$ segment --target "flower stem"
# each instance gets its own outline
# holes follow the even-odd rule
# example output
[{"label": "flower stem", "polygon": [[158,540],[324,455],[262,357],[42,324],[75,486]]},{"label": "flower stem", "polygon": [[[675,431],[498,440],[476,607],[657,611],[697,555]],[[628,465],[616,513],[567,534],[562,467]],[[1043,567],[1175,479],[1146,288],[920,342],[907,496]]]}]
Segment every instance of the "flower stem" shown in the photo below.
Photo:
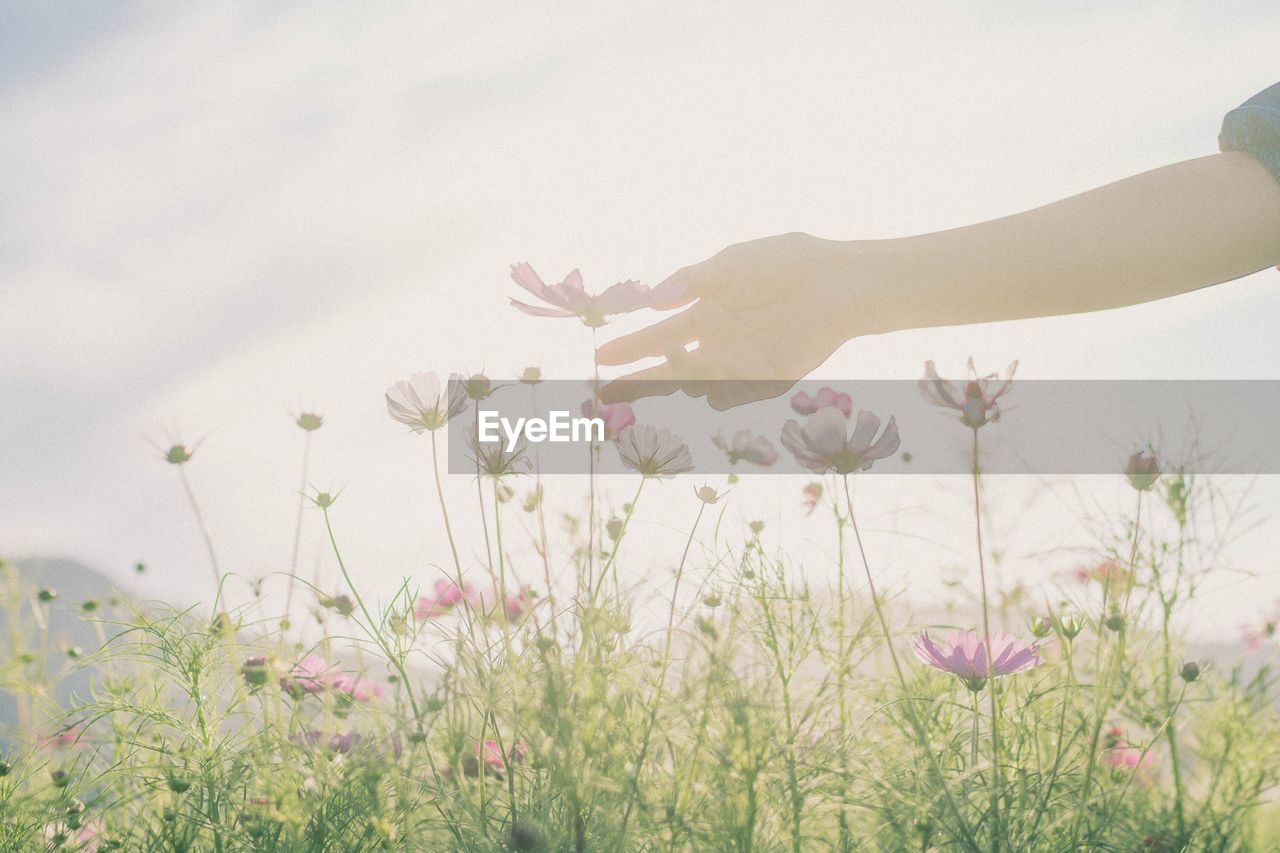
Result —
[{"label": "flower stem", "polygon": [[972,481],[977,553],[979,570],[983,627],[990,702],[992,755],[992,849],[997,852],[1000,848],[1000,805],[1002,784],[1000,759],[998,688],[992,665],[993,654],[989,615],[989,596],[987,586],[981,517],[979,431],[975,427],[972,431]]},{"label": "flower stem", "polygon": [[669,667],[674,631],[675,612],[678,594],[687,560],[695,534],[707,505],[701,501],[699,509],[687,539],[677,568],[673,587],[660,670],[649,707],[648,717],[639,752],[631,778],[627,801],[618,837],[620,848],[624,843],[627,826],[635,801],[642,769],[648,753],[661,695]]},{"label": "flower stem", "polygon": [[306,495],[312,435],[312,431],[308,430],[304,432],[304,442],[302,468],[294,533],[284,614],[286,621],[290,615],[296,580],[297,566],[306,500]]},{"label": "flower stem", "polygon": [[212,538],[203,514],[191,485],[185,469],[185,465],[179,463],[178,468],[180,479],[198,525],[209,558],[214,584],[215,602],[215,608],[218,608],[218,599],[221,593],[222,574],[220,570]]},{"label": "flower stem", "polygon": [[929,763],[934,780],[946,793],[946,801],[957,822],[957,828],[962,835],[969,849],[976,849],[976,843],[956,805],[939,767],[934,749],[912,703],[906,678],[892,642],[892,635],[880,604],[874,581],[854,513],[849,478],[846,473],[843,478],[846,501],[850,523],[864,570],[873,605],[894,669],[903,692],[904,701],[903,706],[906,710],[910,724],[915,732],[921,748]]},{"label": "flower stem", "polygon": [[447,537],[460,584],[462,575],[462,569],[448,513],[440,476],[436,431],[431,431],[431,439],[432,461],[434,480]]}]

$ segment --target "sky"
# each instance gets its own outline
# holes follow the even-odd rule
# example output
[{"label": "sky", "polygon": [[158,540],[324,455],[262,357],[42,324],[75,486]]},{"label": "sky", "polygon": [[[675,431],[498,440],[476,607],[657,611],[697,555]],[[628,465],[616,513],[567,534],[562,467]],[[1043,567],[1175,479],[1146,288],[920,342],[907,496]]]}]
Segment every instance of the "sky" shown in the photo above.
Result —
[{"label": "sky", "polygon": [[[72,556],[157,596],[198,597],[207,572],[201,542],[173,469],[159,461],[153,445],[204,439],[188,469],[225,567],[247,577],[288,567],[302,440],[289,415],[308,409],[327,416],[313,448],[312,484],[342,491],[334,522],[362,581],[386,591],[405,575],[425,579],[444,554],[424,443],[387,418],[381,395],[388,384],[421,369],[513,375],[532,363],[556,379],[587,375],[591,341],[582,326],[515,313],[508,265],[527,260],[551,279],[579,266],[592,288],[630,277],[651,283],[736,241],[788,231],[864,239],[922,233],[1010,214],[1168,163],[1213,153],[1222,113],[1275,81],[1275,3],[1079,3],[1068,8],[1016,3],[815,3],[801,9],[737,4],[509,4],[97,4],[0,4],[0,554]],[[993,369],[1017,358],[1024,378],[1280,378],[1280,274],[1272,271],[1217,288],[1137,307],[1083,316],[898,333],[851,341],[815,376],[914,378],[929,357],[955,372],[970,354]],[[942,575],[963,562],[965,526],[957,483],[886,482],[886,510],[870,535],[898,587],[911,598],[946,598]],[[1241,568],[1204,607],[1195,630],[1227,632],[1275,588],[1271,547],[1258,531],[1236,556]],[[740,489],[729,518],[775,513],[777,533],[824,573],[820,528],[791,511],[795,488],[772,481]],[[688,525],[688,481],[678,481],[637,518],[636,562],[658,578],[670,570],[669,534]],[[1044,541],[1020,545],[1031,578],[1077,559],[1043,552],[1089,545],[1081,529],[1064,534],[1062,484],[1042,493]],[[303,559],[331,583],[333,566],[314,513],[305,527]],[[464,524],[475,523],[472,482],[454,477],[445,486]],[[1003,499],[1022,507],[1047,486],[1011,484]],[[1129,506],[1115,484],[1091,483],[1102,506]],[[604,331],[623,332],[653,318],[625,317]],[[144,582],[130,576],[139,559],[152,567]]]}]

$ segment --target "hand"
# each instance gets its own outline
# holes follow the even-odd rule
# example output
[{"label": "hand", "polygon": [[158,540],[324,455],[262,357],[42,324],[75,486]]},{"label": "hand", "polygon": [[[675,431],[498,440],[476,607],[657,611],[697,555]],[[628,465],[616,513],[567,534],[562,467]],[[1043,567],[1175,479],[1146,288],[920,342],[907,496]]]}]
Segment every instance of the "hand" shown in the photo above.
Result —
[{"label": "hand", "polygon": [[[664,356],[667,362],[623,376],[605,386],[601,395],[606,402],[632,401],[641,397],[669,394],[678,389],[692,396],[705,396],[712,407],[719,410],[780,395],[824,361],[859,329],[848,310],[859,276],[849,267],[856,266],[862,244],[832,242],[797,232],[733,245],[706,261],[680,269],[666,280],[685,285],[679,298],[658,308],[671,309],[694,303],[687,310],[601,346],[596,354],[599,365],[624,365],[645,357]],[[687,352],[686,347],[696,341],[698,348]]]}]

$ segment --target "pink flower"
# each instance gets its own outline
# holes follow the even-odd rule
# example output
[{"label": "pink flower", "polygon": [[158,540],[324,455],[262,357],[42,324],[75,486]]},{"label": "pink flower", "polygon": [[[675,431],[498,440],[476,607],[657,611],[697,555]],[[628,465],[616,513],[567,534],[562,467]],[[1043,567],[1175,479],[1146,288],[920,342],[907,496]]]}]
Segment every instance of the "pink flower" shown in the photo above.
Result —
[{"label": "pink flower", "polygon": [[847,419],[837,408],[824,407],[808,417],[803,428],[795,420],[788,420],[781,431],[781,441],[801,465],[815,473],[821,474],[833,469],[839,474],[844,475],[860,470],[869,470],[875,461],[894,455],[899,446],[899,436],[895,421],[892,417],[880,437],[875,438],[880,426],[880,417],[864,409],[859,412],[855,428],[851,436],[846,433]]},{"label": "pink flower", "polygon": [[460,588],[452,581],[441,579],[434,583],[434,595],[418,597],[414,606],[415,618],[419,621],[425,621],[445,615],[449,610],[466,600],[473,602],[476,598],[474,590],[469,583]]},{"label": "pink flower", "polygon": [[309,654],[301,658],[288,673],[280,678],[281,688],[286,692],[299,697],[305,694],[315,694],[323,691],[327,683],[327,675],[330,665],[324,658],[314,654]]},{"label": "pink flower", "polygon": [[1097,582],[1104,587],[1109,595],[1113,595],[1125,592],[1133,586],[1134,579],[1128,568],[1115,559],[1107,559],[1093,566],[1078,567],[1075,571],[1075,577],[1081,583]]},{"label": "pink flower", "polygon": [[1116,769],[1135,770],[1139,768],[1152,768],[1155,763],[1155,756],[1151,753],[1136,747],[1125,745],[1108,750],[1106,760],[1109,765]]},{"label": "pink flower", "polygon": [[532,609],[536,601],[536,596],[530,587],[522,587],[517,594],[508,594],[503,603],[503,608],[507,619],[514,622],[519,620]]},{"label": "pink flower", "polygon": [[746,429],[735,431],[728,440],[721,433],[713,437],[713,443],[727,455],[730,465],[734,465],[741,460],[763,467],[772,466],[778,460],[778,452],[768,438],[763,436],[755,437]]},{"label": "pink flower", "polygon": [[652,288],[630,280],[612,285],[598,295],[588,295],[584,288],[580,272],[575,269],[560,284],[547,286],[527,263],[512,265],[511,278],[525,290],[554,307],[548,308],[531,305],[512,299],[511,303],[526,314],[544,317],[577,317],[588,327],[604,326],[607,316],[631,312],[642,308],[660,307],[679,297],[684,285],[671,283]]},{"label": "pink flower", "polygon": [[588,400],[582,404],[583,415],[590,418],[600,418],[604,423],[604,432],[606,440],[616,440],[623,430],[635,423],[635,416],[631,406],[625,403],[605,404]]},{"label": "pink flower", "polygon": [[930,404],[959,411],[962,423],[974,430],[1001,417],[998,401],[1010,388],[1017,361],[1010,364],[1003,378],[994,374],[978,377],[971,357],[967,366],[969,379],[955,383],[942,379],[937,373],[933,361],[926,362],[925,375],[919,382],[921,393]]},{"label": "pink flower", "polygon": [[40,749],[48,750],[75,745],[82,736],[83,730],[77,725],[71,725],[58,730],[52,734],[41,739],[38,743]]},{"label": "pink flower", "polygon": [[518,741],[511,746],[506,760],[504,760],[500,746],[495,740],[486,740],[481,743],[476,743],[472,755],[465,757],[463,761],[463,771],[465,775],[473,777],[478,775],[482,766],[486,773],[501,776],[505,773],[508,759],[512,764],[520,763],[527,754],[527,749],[523,741]]},{"label": "pink flower", "polygon": [[1256,624],[1240,626],[1242,638],[1246,645],[1247,651],[1254,652],[1261,648],[1275,637],[1280,626],[1280,600],[1273,607],[1271,613]]},{"label": "pink flower", "polygon": [[852,410],[852,400],[850,396],[836,391],[829,387],[823,387],[812,398],[804,391],[796,393],[791,399],[790,403],[793,410],[800,415],[810,415],[823,408],[832,407],[842,412],[846,418],[851,416]]},{"label": "pink flower", "polygon": [[803,493],[805,497],[801,505],[806,509],[808,514],[812,514],[818,505],[821,499],[823,491],[822,483],[812,482],[804,488]]},{"label": "pink flower", "polygon": [[330,680],[330,687],[335,691],[346,696],[356,702],[365,703],[382,697],[383,693],[381,686],[362,676],[345,673],[337,673]]},{"label": "pink flower", "polygon": [[984,640],[973,632],[960,630],[953,633],[947,640],[940,644],[932,640],[926,632],[919,634],[913,643],[914,653],[921,662],[960,678],[971,691],[982,690],[989,678],[1005,676],[1027,670],[1042,663],[1035,645],[1021,645],[1017,639],[1008,633],[1001,632],[991,637],[991,648],[997,651],[991,664]]},{"label": "pink flower", "polygon": [[1133,771],[1139,774],[1139,778],[1149,779],[1156,764],[1155,754],[1128,743],[1124,738],[1121,729],[1113,725],[1106,733],[1104,761],[1108,766],[1121,771]]}]

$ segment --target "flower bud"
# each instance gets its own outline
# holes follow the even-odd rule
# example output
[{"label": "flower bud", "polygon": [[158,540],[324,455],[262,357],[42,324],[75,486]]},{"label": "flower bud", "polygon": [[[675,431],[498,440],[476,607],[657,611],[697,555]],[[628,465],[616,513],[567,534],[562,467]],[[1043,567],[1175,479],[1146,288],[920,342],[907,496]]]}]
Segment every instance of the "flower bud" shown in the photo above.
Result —
[{"label": "flower bud", "polygon": [[57,598],[57,592],[51,588],[41,588],[37,594],[37,599],[42,603],[49,603]]},{"label": "flower bud", "polygon": [[296,417],[295,422],[302,429],[309,432],[317,430],[323,425],[323,417],[317,414],[304,412]]},{"label": "flower bud", "polygon": [[344,594],[330,597],[321,597],[319,603],[322,607],[333,610],[345,617],[351,616],[354,611],[354,604],[350,597]]},{"label": "flower bud", "polygon": [[164,460],[170,464],[180,465],[184,464],[192,458],[194,453],[193,449],[183,445],[173,445],[164,455]]},{"label": "flower bud", "polygon": [[191,785],[190,781],[178,776],[169,776],[167,779],[167,785],[169,789],[175,793],[180,794],[184,793],[189,790]]},{"label": "flower bud", "polygon": [[623,528],[623,523],[621,519],[615,517],[610,519],[606,524],[606,532],[610,539],[616,541],[621,535]]},{"label": "flower bud", "polygon": [[50,773],[51,783],[58,788],[66,788],[71,781],[70,776],[65,770],[57,769]]},{"label": "flower bud", "polygon": [[1029,620],[1029,631],[1038,639],[1043,639],[1053,632],[1054,628],[1052,620],[1045,616],[1039,616]]},{"label": "flower bud", "polygon": [[8,776],[12,772],[13,766],[8,761],[0,760],[0,778]]},{"label": "flower bud", "polygon": [[326,509],[332,506],[338,497],[327,492],[318,492],[313,496],[312,500],[315,506],[322,509]]},{"label": "flower bud", "polygon": [[1074,639],[1080,634],[1086,624],[1083,619],[1076,615],[1057,615],[1054,620],[1054,626],[1064,639],[1069,641]]},{"label": "flower bud", "polygon": [[482,374],[477,373],[466,380],[464,385],[467,396],[471,399],[477,401],[486,399],[493,391],[492,384],[489,379]]},{"label": "flower bud", "polygon": [[1145,454],[1138,452],[1130,456],[1124,473],[1132,487],[1139,491],[1147,491],[1155,484],[1161,473],[1157,457],[1153,454]]},{"label": "flower bud", "polygon": [[260,687],[266,684],[269,678],[269,668],[267,658],[263,656],[252,656],[246,659],[241,669],[242,676],[246,684],[251,687]]},{"label": "flower bud", "polygon": [[547,845],[546,837],[540,827],[532,822],[524,819],[520,819],[514,822],[511,829],[511,847],[517,851],[538,851],[546,849]]},{"label": "flower bud", "polygon": [[1114,612],[1104,620],[1104,626],[1113,632],[1119,632],[1126,626],[1125,618],[1120,612]]},{"label": "flower bud", "polygon": [[520,377],[520,381],[525,384],[533,385],[541,382],[541,373],[540,368],[531,366],[523,371]]},{"label": "flower bud", "polygon": [[1201,664],[1197,661],[1185,661],[1179,672],[1180,676],[1184,681],[1189,683],[1197,681],[1200,677],[1202,672]]},{"label": "flower bud", "polygon": [[81,610],[86,613],[93,613],[98,609],[99,605],[97,601],[93,599],[88,599],[81,603]]},{"label": "flower bud", "polygon": [[718,492],[712,487],[708,485],[704,485],[695,489],[695,494],[704,504],[711,505],[716,504],[723,494]]},{"label": "flower bud", "polygon": [[714,608],[718,607],[722,602],[722,597],[717,593],[713,592],[706,594],[703,598],[703,602],[707,607]]}]

